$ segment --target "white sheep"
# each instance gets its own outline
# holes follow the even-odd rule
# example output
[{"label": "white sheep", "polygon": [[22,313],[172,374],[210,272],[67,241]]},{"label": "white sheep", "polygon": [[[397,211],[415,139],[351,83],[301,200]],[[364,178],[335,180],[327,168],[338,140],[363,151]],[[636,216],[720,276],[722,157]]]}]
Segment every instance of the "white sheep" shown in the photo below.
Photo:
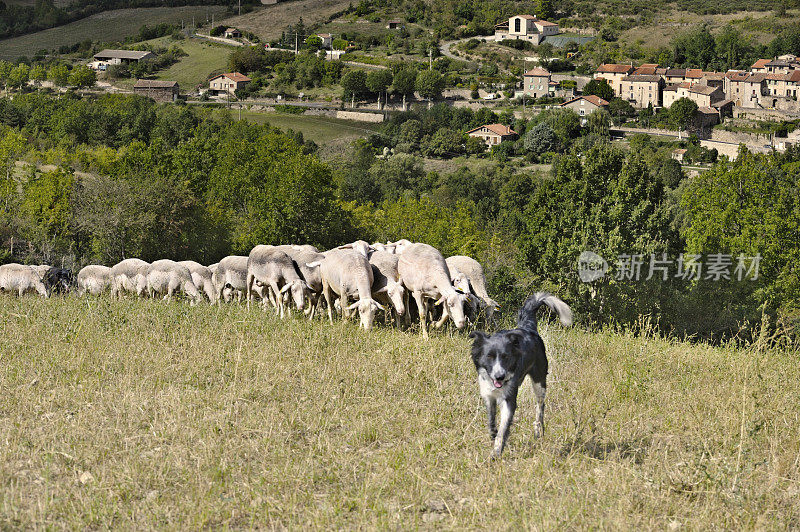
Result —
[{"label": "white sheep", "polygon": [[78,294],[83,295],[87,293],[94,296],[99,295],[110,288],[112,280],[111,268],[100,265],[88,265],[80,270],[77,277]]},{"label": "white sheep", "polygon": [[[326,254],[323,260],[308,264],[309,268],[319,266],[323,285],[323,292],[328,308],[328,316],[331,323],[333,322],[332,310],[333,306],[333,293],[339,296],[343,317],[348,318],[351,311],[357,309],[360,316],[360,325],[366,330],[371,330],[376,311],[386,309],[372,298],[373,270],[366,257],[353,249],[335,249]],[[348,297],[357,297],[358,301],[348,306]]]},{"label": "white sheep", "polygon": [[439,323],[443,323],[447,316],[451,317],[458,329],[463,328],[466,322],[464,306],[467,301],[467,295],[456,290],[451,283],[450,273],[444,258],[440,252],[429,244],[415,243],[404,247],[398,263],[398,272],[405,286],[412,294],[417,304],[423,336],[428,339],[427,317],[428,307],[427,298],[435,299],[437,304],[443,304],[443,316]]}]

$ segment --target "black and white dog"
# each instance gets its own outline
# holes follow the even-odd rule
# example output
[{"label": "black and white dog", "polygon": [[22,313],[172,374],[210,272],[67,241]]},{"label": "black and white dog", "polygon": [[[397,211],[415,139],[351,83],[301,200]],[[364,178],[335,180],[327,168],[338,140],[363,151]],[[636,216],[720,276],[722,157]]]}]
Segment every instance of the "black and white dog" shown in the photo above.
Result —
[{"label": "black and white dog", "polygon": [[[507,441],[516,407],[518,390],[526,376],[530,375],[536,397],[536,408],[534,424],[534,437],[542,437],[544,428],[543,417],[548,363],[543,342],[537,331],[537,311],[544,304],[557,313],[562,324],[568,327],[572,322],[572,312],[567,304],[549,293],[537,292],[526,300],[518,314],[516,329],[500,331],[490,336],[481,331],[472,332],[469,337],[474,339],[471,355],[477,370],[480,393],[486,404],[490,436],[494,441],[492,457],[499,458]],[[495,425],[498,403],[500,410],[499,428]]]}]

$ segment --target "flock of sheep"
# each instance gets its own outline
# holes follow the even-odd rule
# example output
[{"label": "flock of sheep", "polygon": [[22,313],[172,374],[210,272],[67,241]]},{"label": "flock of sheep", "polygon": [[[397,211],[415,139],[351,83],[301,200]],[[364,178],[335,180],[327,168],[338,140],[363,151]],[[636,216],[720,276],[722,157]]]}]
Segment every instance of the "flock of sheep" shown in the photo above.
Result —
[{"label": "flock of sheep", "polygon": [[[245,299],[248,307],[257,299],[263,307],[272,306],[283,319],[292,304],[311,319],[325,304],[330,322],[335,308],[347,319],[358,311],[361,326],[369,331],[378,311],[384,311],[388,319],[410,324],[412,311],[418,315],[423,335],[428,336],[428,320],[436,318],[434,327],[441,327],[450,318],[459,330],[482,312],[489,320],[500,306],[487,294],[482,266],[475,260],[466,256],[445,257],[435,248],[426,244],[401,240],[386,244],[358,241],[323,252],[311,245],[258,245],[246,256],[228,256],[216,264],[205,266],[193,261],[158,260],[152,263],[133,258],[124,260],[113,266],[88,265],[79,272],[76,281],[79,294],[98,295],[108,290],[114,298],[126,293],[169,299],[181,292],[195,304],[205,297],[213,304]],[[0,266],[0,290],[22,294],[33,290],[47,298],[53,290],[68,290],[72,282],[71,275],[65,270],[48,266],[7,265]]]}]

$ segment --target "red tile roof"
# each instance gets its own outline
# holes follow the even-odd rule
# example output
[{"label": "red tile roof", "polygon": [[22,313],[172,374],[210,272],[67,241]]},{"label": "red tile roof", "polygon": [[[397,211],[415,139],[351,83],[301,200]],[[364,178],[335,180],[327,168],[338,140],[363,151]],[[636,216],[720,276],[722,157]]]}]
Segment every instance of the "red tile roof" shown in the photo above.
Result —
[{"label": "red tile roof", "polygon": [[656,75],[639,75],[631,74],[623,78],[623,81],[634,82],[657,82],[661,81],[661,77]]},{"label": "red tile roof", "polygon": [[685,77],[687,78],[698,79],[703,77],[703,73],[702,69],[687,69],[686,72]]},{"label": "red tile roof", "polygon": [[770,62],[772,60],[768,59],[758,59],[751,67],[751,69],[761,69],[765,68],[766,64]]},{"label": "red tile roof", "polygon": [[252,79],[238,72],[228,73],[220,74],[211,78],[211,80],[216,79],[220,77],[225,77],[231,80],[237,82],[250,81]]},{"label": "red tile roof", "polygon": [[502,124],[496,123],[494,124],[486,124],[468,131],[467,134],[475,132],[483,128],[489,129],[492,132],[500,136],[518,135],[515,131]]},{"label": "red tile roof", "polygon": [[697,84],[689,88],[689,92],[697,94],[706,95],[710,95],[719,90],[715,87],[709,87],[711,86]]},{"label": "red tile roof", "polygon": [[631,65],[617,64],[602,64],[598,67],[597,72],[606,73],[621,73],[626,74],[634,70]]},{"label": "red tile roof", "polygon": [[633,73],[633,75],[652,75],[656,74],[656,67],[648,65],[642,65],[636,69]]},{"label": "red tile roof", "polygon": [[537,17],[532,15],[515,15],[513,18],[517,17],[522,18],[528,20],[537,20]]},{"label": "red tile roof", "polygon": [[583,99],[597,106],[602,107],[608,106],[609,104],[607,101],[595,95],[583,95],[585,96],[580,96],[561,104],[562,107],[576,101]]},{"label": "red tile roof", "polygon": [[542,68],[537,67],[527,72],[525,72],[524,76],[529,77],[550,77],[550,72]]},{"label": "red tile roof", "polygon": [[536,23],[537,25],[546,26],[558,26],[558,24],[543,20],[537,20]]}]

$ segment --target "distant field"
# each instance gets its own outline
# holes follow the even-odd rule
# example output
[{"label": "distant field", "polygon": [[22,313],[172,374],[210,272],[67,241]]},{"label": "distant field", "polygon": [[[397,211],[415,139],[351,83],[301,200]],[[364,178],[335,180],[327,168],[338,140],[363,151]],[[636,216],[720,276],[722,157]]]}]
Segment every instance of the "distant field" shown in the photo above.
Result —
[{"label": "distant field", "polygon": [[232,17],[219,22],[240,29],[249,31],[265,39],[278,39],[288,24],[294,25],[302,18],[305,25],[316,23],[326,19],[336,12],[340,12],[352,4],[351,0],[294,0],[296,1],[283,2],[270,6],[265,6],[245,15]]},{"label": "distant field", "polygon": [[794,530],[800,525],[800,369],[797,352],[712,347],[611,332],[595,333],[541,323],[550,363],[543,439],[532,438],[533,394],[527,382],[520,390],[519,406],[506,453],[499,463],[488,462],[490,443],[465,333],[436,331],[428,342],[415,333],[380,327],[366,334],[352,323],[286,318],[236,305],[210,306],[158,301],[0,296],[0,530],[85,529],[497,530]]},{"label": "distant field", "polygon": [[777,18],[772,11],[745,11],[727,14],[711,15],[700,15],[685,11],[675,11],[657,15],[657,23],[651,26],[638,26],[625,31],[620,36],[620,41],[634,44],[638,42],[644,47],[654,49],[663,46],[669,46],[671,40],[677,35],[686,31],[699,24],[706,23],[716,32],[729,23],[743,33],[760,43],[765,44],[771,41],[777,31],[785,27],[795,24],[800,16],[800,10],[789,10],[789,16],[784,18]]},{"label": "distant field", "polygon": [[325,144],[329,142],[354,139],[368,136],[379,128],[379,125],[365,122],[360,122],[317,116],[296,115],[284,113],[264,113],[248,111],[242,113],[243,118],[256,123],[262,124],[266,123],[284,130],[291,129],[302,132],[305,139],[314,141],[318,144]]},{"label": "distant field", "polygon": [[118,41],[137,33],[140,27],[145,24],[151,26],[162,23],[180,24],[182,20],[190,24],[194,16],[196,21],[204,20],[214,14],[218,20],[226,11],[225,6],[186,6],[184,7],[166,7],[113,10],[95,15],[66,25],[0,41],[0,58],[10,60],[23,56],[32,56],[36,51],[44,49],[50,51],[64,45],[70,45],[89,39],[96,41]]}]

